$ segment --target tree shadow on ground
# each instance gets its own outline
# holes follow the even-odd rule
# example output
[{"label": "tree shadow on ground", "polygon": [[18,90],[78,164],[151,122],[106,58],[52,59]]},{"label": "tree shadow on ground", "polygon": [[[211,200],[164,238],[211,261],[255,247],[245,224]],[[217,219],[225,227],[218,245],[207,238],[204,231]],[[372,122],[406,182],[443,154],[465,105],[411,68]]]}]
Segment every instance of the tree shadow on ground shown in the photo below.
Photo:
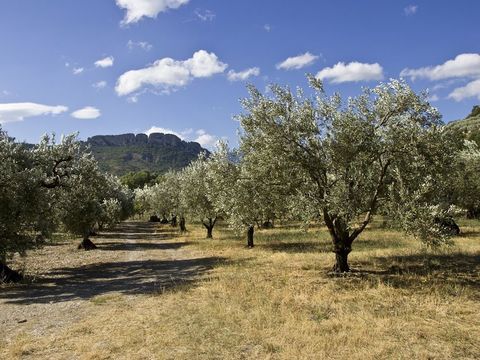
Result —
[{"label": "tree shadow on ground", "polygon": [[103,239],[138,240],[163,240],[171,238],[178,237],[178,230],[169,226],[161,226],[154,223],[150,223],[146,222],[142,223],[138,222],[124,222],[117,225],[113,229],[100,232],[94,238]]},{"label": "tree shadow on ground", "polygon": [[146,242],[134,242],[130,243],[126,242],[121,242],[108,241],[104,242],[97,242],[98,250],[109,251],[137,251],[160,250],[176,250],[184,246],[189,245],[189,242],[166,242],[162,243]]},{"label": "tree shadow on ground", "polygon": [[459,237],[472,238],[480,238],[480,231],[462,231],[462,229],[459,235],[458,235]]},{"label": "tree shadow on ground", "polygon": [[455,293],[460,286],[472,290],[476,294],[474,298],[480,298],[480,255],[474,254],[455,253],[453,254],[420,254],[380,257],[376,257],[369,261],[361,262],[352,262],[352,276],[357,276],[362,279],[380,281],[396,288],[403,288],[423,290],[436,286],[441,286],[445,291]]},{"label": "tree shadow on ground", "polygon": [[328,252],[332,252],[332,248],[331,244],[322,243],[304,242],[274,242],[268,243],[260,244],[257,246],[268,251],[276,252],[299,253],[311,253]]},{"label": "tree shadow on ground", "polygon": [[214,257],[179,260],[163,260],[133,261],[100,263],[74,268],[57,268],[49,272],[49,277],[43,278],[33,285],[16,286],[4,289],[0,295],[0,299],[4,299],[8,303],[23,304],[46,303],[54,303],[82,299],[89,299],[99,295],[110,293],[118,293],[129,295],[154,293],[187,286],[191,286],[200,280],[202,276],[215,267],[221,265],[230,264],[225,258]]}]

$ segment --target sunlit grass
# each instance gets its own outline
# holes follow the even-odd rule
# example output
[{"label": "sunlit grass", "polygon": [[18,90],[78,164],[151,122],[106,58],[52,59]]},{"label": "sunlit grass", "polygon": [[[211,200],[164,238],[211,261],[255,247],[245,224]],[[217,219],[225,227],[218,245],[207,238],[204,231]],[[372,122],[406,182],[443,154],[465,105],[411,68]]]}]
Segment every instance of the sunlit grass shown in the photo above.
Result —
[{"label": "sunlit grass", "polygon": [[91,299],[92,305],[84,318],[53,336],[43,337],[39,334],[23,334],[4,347],[7,357],[110,359],[345,359],[475,359],[479,357],[480,320],[479,291],[480,223],[473,221],[461,221],[463,234],[456,239],[456,245],[436,251],[427,250],[413,238],[376,224],[366,231],[354,245],[350,260],[353,272],[341,278],[328,274],[333,262],[328,233],[323,227],[312,227],[306,232],[287,226],[255,232],[255,249],[246,249],[244,238],[237,236],[221,224],[214,231],[214,239],[205,239],[205,231],[199,225],[188,225],[189,232],[174,241],[189,241],[182,250],[199,257],[217,257],[222,260],[205,276],[194,283],[173,288],[163,292],[132,297],[120,296],[102,296]]}]

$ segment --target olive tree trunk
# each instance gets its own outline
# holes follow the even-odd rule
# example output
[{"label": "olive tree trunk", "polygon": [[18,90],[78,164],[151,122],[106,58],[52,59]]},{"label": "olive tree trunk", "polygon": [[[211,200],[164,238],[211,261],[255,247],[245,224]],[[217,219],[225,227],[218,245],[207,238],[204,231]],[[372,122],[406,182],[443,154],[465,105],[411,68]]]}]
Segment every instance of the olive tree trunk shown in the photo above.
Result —
[{"label": "olive tree trunk", "polygon": [[186,226],[186,222],[185,217],[181,216],[180,219],[179,224],[181,233],[182,232],[187,232]]},{"label": "olive tree trunk", "polygon": [[202,223],[204,227],[205,227],[207,231],[207,235],[206,238],[209,239],[213,238],[213,229],[215,225],[217,219],[216,218],[212,219],[213,218],[208,218],[208,223],[205,223],[203,220]]},{"label": "olive tree trunk", "polygon": [[86,251],[97,249],[97,247],[89,238],[89,230],[84,236],[82,241],[78,246],[78,250],[82,249]]},{"label": "olive tree trunk", "polygon": [[4,262],[5,261],[0,261],[0,283],[16,282],[20,282],[23,278],[23,276],[19,273],[17,271],[13,270],[7,266]]},{"label": "olive tree trunk", "polygon": [[324,211],[324,219],[332,240],[333,250],[335,254],[335,263],[332,269],[333,273],[345,273],[350,271],[350,267],[348,261],[348,256],[351,251],[351,247],[354,240],[360,232],[356,231],[351,234],[349,234],[348,228],[346,222],[340,217],[330,215],[327,211]]},{"label": "olive tree trunk", "polygon": [[172,227],[176,227],[177,225],[177,216],[175,215],[173,215],[171,221],[171,225]]},{"label": "olive tree trunk", "polygon": [[254,225],[252,224],[250,225],[249,226],[247,232],[247,247],[249,248],[253,248],[254,246]]}]

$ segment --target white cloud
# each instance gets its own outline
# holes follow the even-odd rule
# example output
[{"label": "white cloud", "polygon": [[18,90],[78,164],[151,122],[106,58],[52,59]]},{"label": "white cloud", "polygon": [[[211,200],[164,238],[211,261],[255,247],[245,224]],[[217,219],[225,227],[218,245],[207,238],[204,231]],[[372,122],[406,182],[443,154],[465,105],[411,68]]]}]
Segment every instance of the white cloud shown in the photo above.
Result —
[{"label": "white cloud", "polygon": [[131,23],[136,23],[144,17],[155,18],[159,13],[167,11],[169,9],[176,9],[183,5],[187,4],[190,0],[116,0],[117,6],[121,8],[126,10],[125,16],[121,23],[123,25],[127,25]]},{"label": "white cloud", "polygon": [[308,52],[305,53],[297,56],[291,57],[276,65],[277,69],[291,70],[292,69],[300,69],[304,67],[308,66],[314,63],[318,58],[319,57]]},{"label": "white cloud", "polygon": [[75,111],[71,113],[71,116],[77,119],[95,119],[101,116],[101,113],[99,109],[89,106],[88,106],[81,109]]},{"label": "white cloud", "polygon": [[206,131],[202,129],[200,129],[196,131],[197,138],[194,141],[198,143],[203,147],[210,148],[214,147],[218,141],[218,139],[216,136],[206,133]]},{"label": "white cloud", "polygon": [[265,31],[270,32],[272,29],[271,25],[269,24],[265,24],[263,27]]},{"label": "white cloud", "polygon": [[261,70],[257,67],[253,67],[255,68],[251,68],[238,72],[233,71],[235,70],[230,70],[227,75],[228,80],[233,81],[244,81],[253,76],[259,76]]},{"label": "white cloud", "polygon": [[405,6],[404,11],[405,15],[408,16],[413,15],[417,13],[418,7],[417,5],[410,5],[406,7]]},{"label": "white cloud", "polygon": [[127,95],[136,91],[147,85],[155,86],[167,91],[172,88],[184,86],[195,78],[206,78],[225,71],[228,65],[219,61],[218,57],[213,53],[209,53],[204,50],[199,50],[193,54],[191,58],[183,61],[175,60],[171,58],[165,58],[157,60],[153,65],[139,70],[131,70],[123,74],[118,78],[115,90],[119,96]]},{"label": "white cloud", "polygon": [[78,68],[73,68],[72,73],[75,75],[81,74],[84,70],[84,68],[82,67]]},{"label": "white cloud", "polygon": [[105,81],[99,81],[95,83],[92,86],[97,89],[102,89],[106,87],[107,86],[107,82]]},{"label": "white cloud", "polygon": [[27,102],[25,103],[10,103],[0,104],[0,123],[5,123],[9,122],[22,121],[28,117],[32,117],[44,115],[57,115],[64,112],[68,111],[68,107],[57,105],[59,106],[51,106],[40,104]]},{"label": "white cloud", "polygon": [[131,50],[136,49],[134,48],[139,48],[145,51],[150,51],[153,47],[153,45],[145,41],[141,41],[135,42],[131,40],[130,39],[127,43],[127,47]]},{"label": "white cloud", "polygon": [[109,56],[102,59],[98,60],[94,63],[96,68],[97,67],[105,68],[113,66],[114,61],[114,57],[113,56]]},{"label": "white cloud", "polygon": [[207,9],[207,10],[202,11],[198,9],[195,10],[195,14],[202,22],[212,21],[215,19],[216,15],[213,11]]},{"label": "white cloud", "polygon": [[183,140],[186,138],[180,133],[170,129],[161,127],[153,126],[151,128],[143,132],[148,135],[149,135],[153,133],[157,133],[172,134],[178,137]]},{"label": "white cloud", "polygon": [[480,76],[480,54],[470,53],[464,53],[456,56],[454,60],[449,60],[440,65],[434,66],[424,67],[417,69],[411,69],[407,68],[401,71],[400,76],[405,77],[410,77],[413,81],[417,78],[426,78],[430,80],[439,80],[460,77],[476,77]]},{"label": "white cloud", "polygon": [[467,98],[476,97],[479,101],[480,99],[480,79],[479,79],[472,81],[465,86],[454,89],[448,96],[448,98],[453,99],[457,102]]},{"label": "white cloud", "polygon": [[321,80],[329,80],[333,83],[356,82],[360,81],[381,80],[383,79],[383,69],[381,65],[377,63],[372,64],[356,62],[351,62],[347,64],[340,62],[332,67],[328,67],[323,69],[317,73],[316,77]]},{"label": "white cloud", "polygon": [[434,94],[428,97],[428,99],[429,102],[435,102],[439,100],[439,99],[438,95]]}]

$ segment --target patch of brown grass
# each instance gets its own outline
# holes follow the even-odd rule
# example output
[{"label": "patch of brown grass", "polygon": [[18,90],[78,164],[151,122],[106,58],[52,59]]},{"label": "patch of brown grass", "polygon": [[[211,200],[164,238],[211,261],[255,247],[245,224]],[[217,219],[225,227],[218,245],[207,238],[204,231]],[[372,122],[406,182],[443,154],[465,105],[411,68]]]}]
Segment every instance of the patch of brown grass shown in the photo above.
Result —
[{"label": "patch of brown grass", "polygon": [[340,277],[333,277],[327,273],[333,262],[327,232],[322,228],[313,228],[306,232],[287,227],[257,231],[255,249],[244,248],[244,239],[235,237],[230,231],[220,226],[214,230],[214,240],[204,240],[204,230],[198,226],[189,225],[190,232],[176,241],[188,241],[182,252],[193,252],[199,257],[226,258],[194,284],[181,285],[156,294],[129,296],[98,296],[90,300],[93,304],[84,318],[68,327],[48,336],[23,333],[4,346],[3,354],[8,358],[146,359],[387,359],[479,359],[480,318],[479,293],[480,225],[476,222],[462,223],[465,234],[457,238],[455,246],[435,252],[426,250],[413,239],[394,231],[375,226],[366,231],[355,245],[350,258],[353,273]]}]

